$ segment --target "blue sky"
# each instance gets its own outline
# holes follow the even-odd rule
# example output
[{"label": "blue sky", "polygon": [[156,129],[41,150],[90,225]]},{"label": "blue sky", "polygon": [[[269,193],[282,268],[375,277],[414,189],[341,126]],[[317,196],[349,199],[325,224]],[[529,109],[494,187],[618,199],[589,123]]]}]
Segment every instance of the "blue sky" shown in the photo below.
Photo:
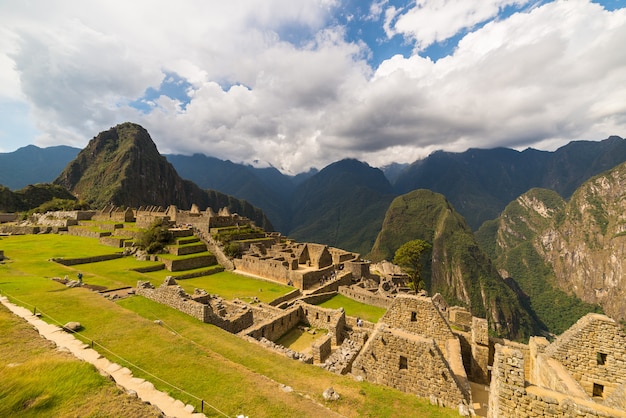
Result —
[{"label": "blue sky", "polygon": [[536,1],[522,0],[343,0],[284,0],[212,2],[190,0],[181,4],[160,0],[72,2],[36,0],[32,2],[1,2],[0,10],[0,152],[9,152],[27,144],[84,146],[99,132],[126,120],[144,125],[162,153],[201,153],[238,162],[272,165],[287,173],[297,173],[344,158],[357,158],[378,167],[393,162],[411,162],[436,150],[463,151],[470,147],[498,147],[554,149],[572,140],[600,140],[612,135],[626,136],[626,54],[622,45],[626,37],[626,0],[574,0]]}]

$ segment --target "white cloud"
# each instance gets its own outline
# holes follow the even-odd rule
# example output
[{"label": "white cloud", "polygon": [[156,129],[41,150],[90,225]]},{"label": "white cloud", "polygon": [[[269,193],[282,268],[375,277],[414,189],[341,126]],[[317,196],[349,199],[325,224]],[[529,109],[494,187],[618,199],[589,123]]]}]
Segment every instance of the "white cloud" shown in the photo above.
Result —
[{"label": "white cloud", "polygon": [[472,28],[476,25],[489,20],[497,16],[501,10],[508,6],[514,5],[519,6],[530,2],[530,0],[416,0],[415,5],[411,8],[403,12],[399,12],[392,8],[389,18],[387,33],[389,37],[399,33],[414,40],[416,50],[420,51],[434,43],[443,41],[452,37],[463,30]]},{"label": "white cloud", "polygon": [[[252,3],[243,0],[227,2],[187,2],[180,4],[164,1],[110,2],[35,2],[37,8],[20,1],[0,6],[0,82],[9,86],[0,91],[4,103],[22,102],[41,133],[36,142],[41,145],[68,144],[81,147],[98,132],[126,120],[137,122],[147,128],[162,153],[202,153],[239,162],[266,161],[285,171],[298,172],[348,157],[360,158],[377,167],[395,161],[408,163],[437,149],[461,151],[469,147],[558,145],[572,139],[601,139],[611,134],[626,134],[626,48],[626,8],[610,12],[585,0],[556,1],[470,30],[479,22],[493,18],[500,8],[513,1],[457,2],[416,2],[419,9],[395,10],[384,1],[373,2],[369,11],[382,17],[383,8],[388,29],[414,39],[417,50],[464,29],[468,30],[453,55],[434,61],[417,55],[392,57],[373,69],[365,59],[371,51],[363,42],[347,42],[345,29],[333,23],[334,1],[277,0]],[[156,89],[170,72],[190,82],[188,105],[163,95],[152,101],[152,110],[145,114],[129,106],[150,87]],[[446,12],[435,18],[435,10]]]}]

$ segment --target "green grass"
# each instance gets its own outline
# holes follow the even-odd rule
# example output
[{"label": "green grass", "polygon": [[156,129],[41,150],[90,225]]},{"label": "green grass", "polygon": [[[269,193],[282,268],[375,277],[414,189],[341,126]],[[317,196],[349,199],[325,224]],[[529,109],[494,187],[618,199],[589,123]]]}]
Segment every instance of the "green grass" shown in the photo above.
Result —
[{"label": "green grass", "polygon": [[[72,269],[47,261],[51,253],[68,256],[58,251],[61,246],[77,257],[110,252],[110,248],[98,245],[97,240],[66,236],[45,236],[10,237],[0,240],[0,246],[11,260],[0,265],[0,292],[12,298],[14,302],[33,310],[34,305],[47,321],[62,324],[69,321],[79,321],[83,326],[80,336],[108,349],[99,351],[114,361],[130,368],[139,377],[147,378],[160,389],[172,393],[176,398],[200,408],[199,398],[232,416],[240,414],[257,417],[327,417],[329,408],[345,416],[384,417],[411,416],[440,417],[456,416],[455,410],[432,407],[427,400],[366,382],[358,382],[349,377],[336,375],[315,367],[290,360],[168,307],[138,296],[112,302],[95,293],[83,288],[70,289],[45,277],[60,276]],[[292,288],[229,273],[222,273],[218,275],[179,281],[188,291],[200,287],[229,299],[235,295],[241,297],[249,293],[268,300],[283,294]],[[124,283],[134,281],[134,273],[115,270],[120,267],[129,267],[123,259],[79,266],[87,282],[98,279],[102,283]],[[330,385],[342,396],[339,401],[328,403],[320,395]],[[33,398],[24,387],[12,387],[16,397]],[[178,392],[170,386],[147,374],[143,370],[193,395]],[[295,391],[287,394],[280,389],[280,384],[290,385]],[[65,402],[72,402],[71,394],[65,392],[58,396]],[[64,416],[100,416],[84,413]],[[12,344],[6,344],[9,352],[16,350]],[[164,326],[155,325],[154,319],[160,319]],[[95,374],[91,369],[77,374]],[[218,416],[206,408],[207,416]],[[53,412],[47,416],[63,416]],[[65,379],[73,382],[73,376]],[[42,386],[49,385],[44,379]]]},{"label": "green grass", "polygon": [[295,327],[276,341],[277,345],[278,344],[296,351],[305,353],[310,351],[311,345],[318,339],[327,335],[329,330],[319,329],[315,329],[313,334],[298,327]]},{"label": "green grass", "polygon": [[[69,354],[58,352],[53,344],[41,338],[29,324],[9,312],[4,306],[0,306],[0,369],[3,383],[0,387],[0,416],[39,417],[45,416],[140,417],[155,417],[159,414],[152,408],[124,394],[110,381],[98,374],[92,366],[75,358]],[[16,345],[20,350],[15,350]]]},{"label": "green grass", "polygon": [[383,316],[386,311],[386,309],[364,304],[339,294],[320,304],[320,307],[336,309],[342,307],[348,316],[359,317],[364,320],[375,323]]}]

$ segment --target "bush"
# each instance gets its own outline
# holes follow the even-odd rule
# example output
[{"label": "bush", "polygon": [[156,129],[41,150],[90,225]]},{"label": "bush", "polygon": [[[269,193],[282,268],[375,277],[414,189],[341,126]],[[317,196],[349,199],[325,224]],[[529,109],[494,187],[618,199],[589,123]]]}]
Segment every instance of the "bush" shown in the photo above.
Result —
[{"label": "bush", "polygon": [[141,234],[137,243],[138,246],[150,254],[154,254],[162,251],[165,246],[173,242],[173,234],[169,229],[168,225],[160,221],[155,221],[150,228]]}]

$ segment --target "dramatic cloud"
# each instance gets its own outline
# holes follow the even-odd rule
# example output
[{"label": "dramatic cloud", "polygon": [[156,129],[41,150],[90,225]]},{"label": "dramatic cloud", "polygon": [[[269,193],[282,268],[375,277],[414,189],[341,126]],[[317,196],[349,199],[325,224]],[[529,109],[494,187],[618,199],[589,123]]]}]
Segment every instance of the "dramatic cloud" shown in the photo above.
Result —
[{"label": "dramatic cloud", "polygon": [[[556,1],[539,4],[518,0],[461,1],[443,0],[420,0],[406,4],[382,0],[355,6],[350,2],[290,0],[174,3],[148,0],[128,2],[16,2],[0,5],[0,151],[9,151],[32,142],[42,146],[66,144],[82,147],[100,131],[127,120],[142,124],[151,134],[161,153],[200,153],[240,162],[260,162],[293,173],[348,157],[359,158],[373,165],[412,161],[438,149],[462,151],[470,147],[524,147],[553,148],[574,139],[602,139],[612,134],[625,136],[626,98],[626,9],[606,10],[602,5],[585,0]],[[400,39],[414,51],[372,61]],[[429,58],[429,49],[455,42],[444,58]]]}]

